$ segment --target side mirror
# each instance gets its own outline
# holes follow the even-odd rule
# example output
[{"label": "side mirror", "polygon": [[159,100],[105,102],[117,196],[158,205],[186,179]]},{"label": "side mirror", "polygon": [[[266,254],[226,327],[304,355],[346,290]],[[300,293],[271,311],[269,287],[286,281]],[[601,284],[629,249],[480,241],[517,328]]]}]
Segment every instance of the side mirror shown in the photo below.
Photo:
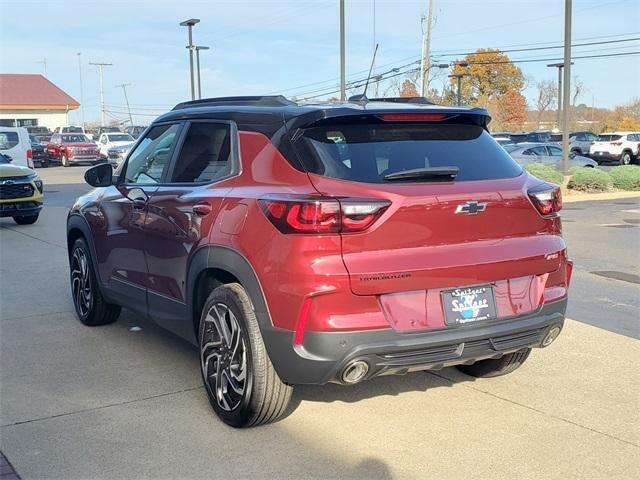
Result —
[{"label": "side mirror", "polygon": [[85,182],[94,187],[104,187],[109,186],[113,184],[113,171],[111,165],[107,163],[103,163],[90,168],[85,172],[84,176]]}]

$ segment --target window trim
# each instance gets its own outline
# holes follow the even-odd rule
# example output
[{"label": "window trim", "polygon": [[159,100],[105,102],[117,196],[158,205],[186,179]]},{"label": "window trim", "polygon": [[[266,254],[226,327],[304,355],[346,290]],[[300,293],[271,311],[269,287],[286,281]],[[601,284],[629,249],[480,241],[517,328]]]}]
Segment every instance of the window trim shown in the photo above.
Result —
[{"label": "window trim", "polygon": [[[186,121],[167,121],[165,122],[160,122],[150,125],[144,135],[139,137],[123,162],[122,168],[115,183],[118,186],[127,186],[149,187],[165,185],[164,181],[167,177],[167,173],[170,166],[176,153],[176,147],[182,138]],[[164,167],[161,176],[160,181],[155,183],[126,183],[126,172],[129,165],[129,160],[131,155],[142,141],[147,137],[150,130],[156,127],[163,126],[165,125],[178,125],[178,130],[176,134],[176,141],[172,144],[171,149],[168,155],[169,160]]]},{"label": "window trim", "polygon": [[[242,168],[239,151],[239,136],[237,126],[235,122],[230,120],[212,119],[203,119],[199,118],[190,120],[184,121],[183,129],[176,143],[176,150],[172,157],[162,183],[161,186],[174,186],[179,187],[212,185],[237,176],[241,175]],[[189,131],[190,126],[197,123],[222,124],[229,126],[230,132],[230,154],[231,170],[229,174],[225,176],[211,181],[201,182],[169,182],[167,181],[173,174],[181,151]]]}]

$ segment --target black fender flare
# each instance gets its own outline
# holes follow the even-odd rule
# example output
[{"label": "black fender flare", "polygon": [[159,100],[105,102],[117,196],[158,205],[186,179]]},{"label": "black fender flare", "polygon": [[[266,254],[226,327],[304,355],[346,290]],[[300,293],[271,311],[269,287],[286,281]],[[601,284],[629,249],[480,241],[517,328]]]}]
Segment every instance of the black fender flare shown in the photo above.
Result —
[{"label": "black fender flare", "polygon": [[254,309],[260,328],[264,335],[265,330],[274,328],[261,285],[255,271],[247,259],[235,249],[220,245],[207,245],[199,248],[193,256],[190,262],[187,278],[186,298],[191,320],[200,312],[194,312],[194,297],[197,287],[196,283],[201,273],[208,269],[217,269],[225,271],[234,276],[248,293]]}]

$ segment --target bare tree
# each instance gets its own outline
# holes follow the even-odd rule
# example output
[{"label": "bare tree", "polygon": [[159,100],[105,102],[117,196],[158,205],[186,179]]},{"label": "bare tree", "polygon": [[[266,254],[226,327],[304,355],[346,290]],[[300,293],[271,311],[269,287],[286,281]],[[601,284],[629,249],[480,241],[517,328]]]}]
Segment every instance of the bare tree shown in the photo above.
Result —
[{"label": "bare tree", "polygon": [[572,105],[575,106],[578,98],[580,94],[584,92],[585,88],[584,84],[580,78],[576,76],[572,79],[573,92],[572,99]]},{"label": "bare tree", "polygon": [[543,80],[536,83],[538,93],[536,102],[538,126],[539,128],[544,113],[555,105],[557,98],[557,88],[556,83],[550,80]]}]

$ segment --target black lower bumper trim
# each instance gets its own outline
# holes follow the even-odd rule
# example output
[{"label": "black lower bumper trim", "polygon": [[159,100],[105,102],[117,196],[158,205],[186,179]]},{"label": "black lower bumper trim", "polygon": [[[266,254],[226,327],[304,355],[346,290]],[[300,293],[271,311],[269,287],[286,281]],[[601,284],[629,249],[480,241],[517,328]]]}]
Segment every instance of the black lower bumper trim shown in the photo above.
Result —
[{"label": "black lower bumper trim", "polygon": [[272,362],[282,380],[291,384],[323,384],[329,382],[339,382],[344,369],[355,360],[363,360],[370,366],[366,379],[381,375],[400,374],[420,370],[439,369],[449,366],[468,363],[487,358],[499,358],[505,354],[525,348],[541,347],[542,340],[550,329],[555,326],[563,327],[566,299],[545,306],[533,314],[474,326],[466,326],[435,331],[405,334],[397,333],[391,329],[371,331],[321,333],[317,332],[306,332],[303,347],[293,347],[293,332],[273,328],[262,332]]},{"label": "black lower bumper trim", "polygon": [[42,204],[37,202],[17,202],[13,203],[0,203],[0,217],[28,216],[37,215],[42,208]]}]

